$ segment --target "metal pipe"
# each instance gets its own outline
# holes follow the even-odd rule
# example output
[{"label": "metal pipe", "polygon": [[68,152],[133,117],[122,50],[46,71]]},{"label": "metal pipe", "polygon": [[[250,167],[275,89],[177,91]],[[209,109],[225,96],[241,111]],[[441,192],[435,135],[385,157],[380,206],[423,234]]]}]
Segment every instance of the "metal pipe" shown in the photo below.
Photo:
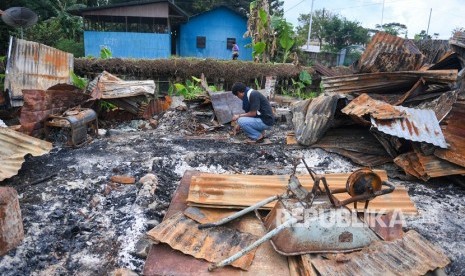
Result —
[{"label": "metal pipe", "polygon": [[208,269],[209,271],[213,271],[214,269],[222,267],[230,264],[236,260],[247,254],[249,252],[263,243],[269,240],[276,235],[282,231],[283,229],[288,227],[298,222],[298,218],[291,218],[276,228],[269,232],[261,238],[256,241],[247,247],[228,258],[220,262],[210,265]]},{"label": "metal pipe", "polygon": [[213,227],[222,225],[227,223],[250,212],[278,199],[286,197],[287,196],[281,195],[275,195],[259,202],[256,204],[246,208],[232,215],[222,219],[216,222],[203,224],[198,225],[198,229],[201,229]]}]

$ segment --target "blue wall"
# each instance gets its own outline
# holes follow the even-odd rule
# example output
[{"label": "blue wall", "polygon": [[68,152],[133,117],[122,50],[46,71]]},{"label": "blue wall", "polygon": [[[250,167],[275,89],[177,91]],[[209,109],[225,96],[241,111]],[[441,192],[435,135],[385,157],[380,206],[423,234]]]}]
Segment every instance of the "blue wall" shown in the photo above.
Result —
[{"label": "blue wall", "polygon": [[84,31],[84,39],[85,55],[90,56],[99,57],[101,47],[106,46],[111,50],[113,57],[126,58],[169,58],[171,55],[171,41],[170,34],[140,33],[112,32],[106,32]]},{"label": "blue wall", "polygon": [[[203,13],[189,19],[189,21],[181,26],[180,30],[178,55],[184,57],[210,58],[225,59],[232,59],[232,51],[227,48],[227,38],[236,38],[236,42],[239,47],[239,60],[252,60],[252,49],[243,47],[251,42],[251,38],[242,38],[247,29],[247,19],[224,7],[220,7],[211,11]],[[206,48],[197,48],[197,36],[206,36]]]}]

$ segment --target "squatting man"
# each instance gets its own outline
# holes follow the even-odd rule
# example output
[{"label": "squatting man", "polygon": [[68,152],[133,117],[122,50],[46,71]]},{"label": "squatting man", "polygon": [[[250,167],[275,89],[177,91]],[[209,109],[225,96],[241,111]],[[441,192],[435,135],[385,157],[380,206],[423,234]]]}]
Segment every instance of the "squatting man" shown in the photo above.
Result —
[{"label": "squatting man", "polygon": [[257,91],[247,87],[242,82],[236,82],[232,88],[232,93],[240,99],[242,100],[242,108],[247,113],[236,114],[232,117],[232,121],[236,121],[239,126],[244,132],[250,140],[246,141],[249,143],[258,143],[263,142],[265,135],[265,130],[271,129],[275,122],[271,106],[269,102],[264,95]]}]

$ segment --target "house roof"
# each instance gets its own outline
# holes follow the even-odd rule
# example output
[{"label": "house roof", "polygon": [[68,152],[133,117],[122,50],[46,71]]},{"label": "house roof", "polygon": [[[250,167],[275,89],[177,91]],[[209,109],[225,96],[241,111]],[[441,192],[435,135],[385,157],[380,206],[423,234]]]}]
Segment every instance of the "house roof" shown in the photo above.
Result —
[{"label": "house roof", "polygon": [[243,14],[242,14],[236,10],[229,7],[230,6],[224,5],[219,5],[207,11],[202,12],[191,16],[189,18],[197,17],[213,11],[219,9],[224,8],[229,10],[243,18],[247,19],[247,16]]},{"label": "house roof", "polygon": [[81,9],[74,10],[70,10],[69,13],[81,16],[84,12],[103,10],[113,8],[136,6],[151,4],[156,3],[164,3],[164,2],[168,3],[169,7],[172,9],[181,16],[187,18],[189,17],[187,13],[179,7],[172,2],[167,0],[147,0],[143,1],[134,1],[123,3],[94,7],[85,8]]}]

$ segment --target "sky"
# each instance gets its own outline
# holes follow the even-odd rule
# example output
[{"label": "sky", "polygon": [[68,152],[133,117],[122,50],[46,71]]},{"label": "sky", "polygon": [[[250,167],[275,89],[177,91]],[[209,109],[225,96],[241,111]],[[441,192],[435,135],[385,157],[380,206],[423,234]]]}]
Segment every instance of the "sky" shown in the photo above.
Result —
[{"label": "sky", "polygon": [[[452,35],[452,31],[459,27],[465,28],[465,0],[313,0],[313,10],[320,10],[324,9],[336,14],[340,15],[351,21],[358,21],[363,27],[374,29],[376,24],[396,23],[400,23],[407,26],[408,38],[414,38],[414,34],[418,34],[423,30],[428,31],[428,34],[434,37],[435,32],[439,34],[438,39],[449,39]],[[309,14],[311,10],[312,0],[284,0],[284,18],[295,26],[298,26],[298,18],[300,14]],[[428,26],[429,17],[430,21]]]}]

